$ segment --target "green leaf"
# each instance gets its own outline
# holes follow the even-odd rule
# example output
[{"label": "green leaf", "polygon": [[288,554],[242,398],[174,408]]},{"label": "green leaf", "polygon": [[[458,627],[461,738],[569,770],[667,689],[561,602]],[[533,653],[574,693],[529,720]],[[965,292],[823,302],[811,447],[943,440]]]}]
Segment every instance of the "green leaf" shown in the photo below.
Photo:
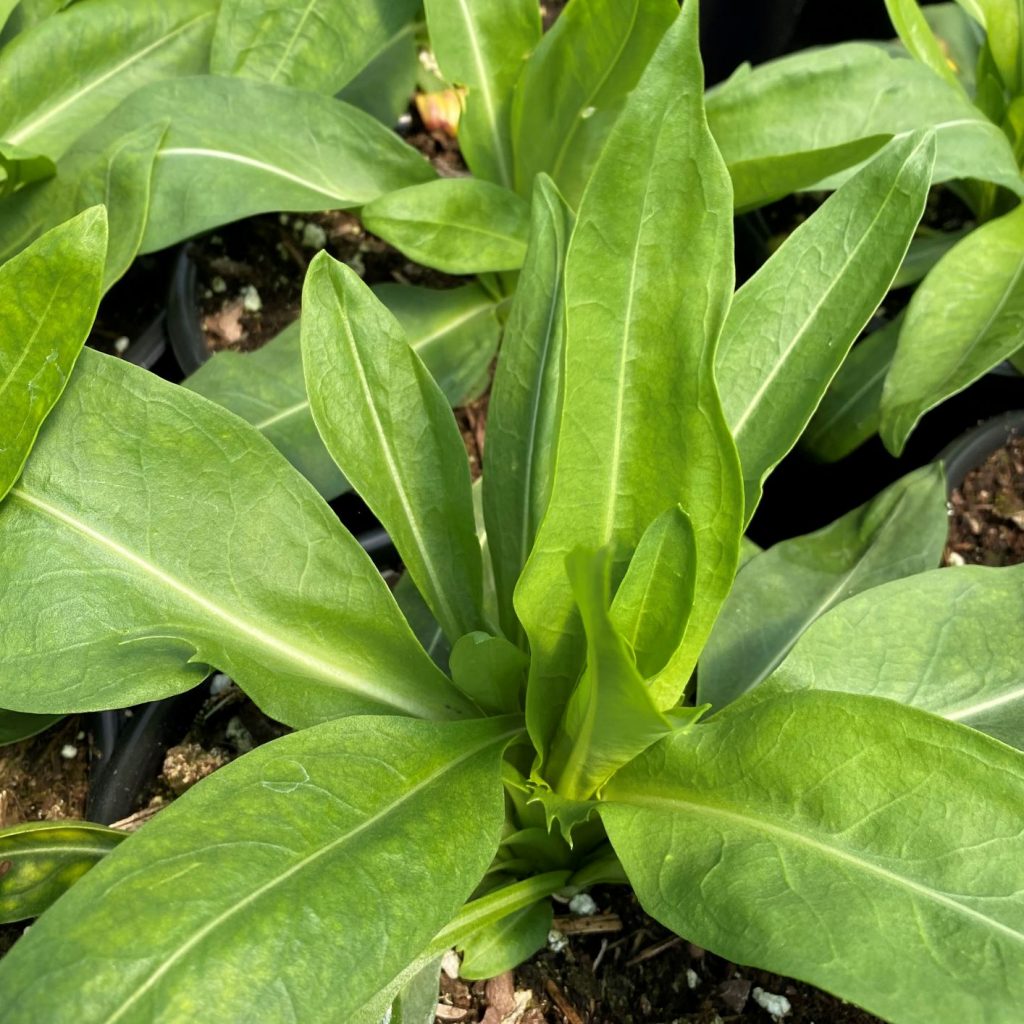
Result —
[{"label": "green leaf", "polygon": [[63,392],[74,364],[92,327],[101,294],[102,278],[107,245],[107,221],[104,207],[93,207],[78,217],[48,232],[15,258],[0,266],[0,500],[6,495],[20,475],[41,426]]},{"label": "green leaf", "polygon": [[[48,912],[0,963],[0,986],[6,994],[0,1021],[60,1020],[71,1003],[78,1022],[146,1021],[161,1024],[198,1018],[242,1020],[257,1006],[263,1019],[315,1021],[329,1008],[336,1021],[378,1021],[360,1010],[385,990],[457,911],[481,878],[497,846],[504,807],[499,768],[503,748],[514,731],[507,719],[445,725],[388,718],[361,717],[327,723],[269,743],[215,773],[177,800],[88,875]],[[458,818],[459,842],[450,842],[453,809]]]},{"label": "green leaf", "polygon": [[474,632],[462,636],[453,646],[450,658],[451,675],[456,685],[482,708],[497,712],[519,712],[522,708],[522,698],[529,662],[528,655],[502,637],[492,636],[483,632]]},{"label": "green leaf", "polygon": [[735,438],[743,471],[747,522],[759,503],[765,478],[795,444],[860,331],[884,297],[900,265],[925,206],[934,158],[933,136],[916,134],[892,143],[790,235],[779,250],[737,293],[722,333],[717,362],[723,408]]},{"label": "green leaf", "polygon": [[440,982],[441,958],[437,957],[431,960],[406,983],[391,1007],[391,1014],[388,1024],[435,1024]]},{"label": "green leaf", "polygon": [[0,35],[0,46],[6,45],[9,40],[19,33],[23,32],[69,7],[75,0],[16,0],[12,5],[6,0],[5,6],[14,7],[8,21]]},{"label": "green leaf", "polygon": [[460,121],[459,134],[460,146],[470,168],[477,177],[493,181],[511,190],[514,184],[509,121],[512,89],[524,62],[541,37],[539,6],[534,0],[509,0],[498,5],[491,0],[425,0],[424,5],[432,49],[443,74],[454,83],[468,87],[468,94]]},{"label": "green leaf", "polygon": [[0,710],[0,747],[15,743],[39,734],[60,720],[64,716],[58,715],[34,715],[4,710]]},{"label": "green leaf", "polygon": [[632,91],[666,30],[678,15],[678,5],[670,0],[574,0],[540,41],[524,68],[514,93],[511,116],[516,188],[521,194],[529,196],[536,174],[547,171],[572,206],[577,206],[593,166],[628,93]]},{"label": "green leaf", "polygon": [[950,84],[959,88],[960,84],[926,18],[916,0],[885,0],[887,11],[901,41],[911,55]]},{"label": "green leaf", "polygon": [[1024,862],[1020,809],[1024,794],[1023,755],[972,730],[888,701],[847,694],[800,692],[747,701],[709,722],[659,744],[615,777],[607,788],[601,818],[645,910],[677,933],[735,963],[749,964],[817,985],[899,1024],[935,1024],[936,1020],[975,1023],[1016,1020],[1024,993],[1024,976],[1016,968],[1024,951],[1024,904],[1019,865]]},{"label": "green leaf", "polygon": [[351,269],[322,253],[310,265],[303,291],[302,347],[307,389],[316,426],[336,463],[388,531],[416,585],[450,641],[484,626],[481,615],[482,587],[480,547],[474,523],[468,462],[458,427],[443,394],[408,344],[401,326]]},{"label": "green leaf", "polygon": [[0,197],[5,197],[16,189],[32,182],[52,177],[56,172],[56,166],[52,159],[0,141],[0,168],[5,176],[0,182]]},{"label": "green leaf", "polygon": [[923,414],[966,387],[1020,347],[1024,320],[1024,205],[1015,210],[972,231],[943,257],[914,293],[905,316],[892,366],[885,382],[881,407],[881,437],[890,451],[898,455]]},{"label": "green leaf", "polygon": [[[139,368],[86,349],[61,401],[45,424],[20,481],[0,507],[0,603],[19,612],[6,620],[0,652],[0,687],[4,704],[16,710],[51,713],[125,706],[179,692],[199,683],[213,665],[234,678],[270,716],[298,727],[346,714],[387,711],[432,718],[471,714],[471,707],[419,648],[372,563],[317,494],[256,431],[232,414]],[[70,461],[69,444],[81,455]]]},{"label": "green leaf", "polygon": [[396,33],[379,53],[338,94],[338,98],[369,113],[387,126],[394,126],[405,111],[415,90],[417,75],[420,68],[414,23],[409,23]]},{"label": "green leaf", "polygon": [[524,262],[529,226],[529,208],[514,192],[485,181],[468,178],[443,178],[391,192],[366,205],[362,211],[362,220],[366,228],[420,263],[455,275],[518,269]]},{"label": "green leaf", "polygon": [[652,522],[642,537],[614,597],[610,611],[610,623],[632,651],[641,677],[651,678],[664,668],[682,640],[694,604],[696,557],[696,541],[691,520],[681,507],[668,510]]},{"label": "green leaf", "polygon": [[865,337],[854,346],[831,383],[800,441],[801,447],[815,458],[828,462],[838,461],[853,451],[877,432],[880,420],[880,405],[885,377],[890,368],[902,322],[902,310],[898,317]]},{"label": "green leaf", "polygon": [[1024,17],[1019,0],[977,0],[986,30],[987,43],[1006,90],[1011,96],[1020,95],[1024,88],[1024,75],[1022,47],[1022,31],[1024,27]]},{"label": "green leaf", "polygon": [[[329,501],[349,487],[321,441],[311,415],[302,368],[299,323],[295,322],[265,346],[251,353],[218,352],[184,382],[184,386],[219,404],[256,426]],[[383,284],[372,289],[403,325],[411,347],[419,355],[453,407],[474,398],[486,383],[488,368],[494,356],[500,333],[494,300],[476,284],[441,290],[411,286]]]},{"label": "green leaf", "polygon": [[892,288],[896,289],[919,283],[951,248],[973,228],[972,224],[970,229],[966,228],[947,232],[933,232],[919,226],[918,233],[912,240],[898,272],[892,283]]},{"label": "green leaf", "polygon": [[89,154],[72,151],[60,161],[57,177],[30,184],[4,201],[0,229],[0,263],[11,258],[45,231],[96,205],[104,205],[108,211],[109,241],[103,277],[104,292],[110,288],[127,270],[137,254],[146,225],[155,157],[167,127],[167,122],[158,122],[127,133],[102,153]]},{"label": "green leaf", "polygon": [[19,0],[0,0],[0,30],[3,30],[13,10],[18,4]]},{"label": "green leaf", "polygon": [[127,837],[126,833],[89,823],[40,821],[20,824],[0,831],[0,923],[20,921],[40,915],[87,872]]},{"label": "green leaf", "polygon": [[709,91],[707,101],[709,123],[734,178],[736,206],[741,209],[761,205],[796,190],[836,186],[851,172],[836,173],[865,159],[890,136],[906,134],[925,127],[935,129],[937,148],[934,182],[973,177],[1003,185],[1022,196],[1024,186],[1007,138],[961,92],[935,76],[928,68],[903,57],[891,57],[878,47],[854,42],[805,52],[768,62]]},{"label": "green leaf", "polygon": [[708,702],[718,709],[762,682],[774,671],[807,628],[830,608],[882,583],[935,568],[940,560],[948,529],[945,478],[940,466],[934,465],[917,470],[898,481],[869,502],[817,532],[781,542],[750,561],[739,574],[701,659],[698,680],[698,702]]},{"label": "green leaf", "polygon": [[580,549],[567,556],[566,569],[586,634],[586,665],[566,705],[562,722],[554,736],[545,774],[557,794],[576,801],[589,800],[614,772],[672,729],[672,724],[658,709],[625,641],[615,629],[609,614],[611,560],[608,550],[593,553]]},{"label": "green leaf", "polygon": [[255,214],[283,210],[306,211],[359,206],[386,192],[435,177],[428,162],[372,116],[330,97],[249,80],[212,76],[160,82],[138,91],[78,144],[77,150],[97,156],[130,131],[168,118],[170,126],[156,161],[151,209],[141,251],[150,252],[222,224]]},{"label": "green leaf", "polygon": [[577,548],[614,546],[613,583],[617,583],[649,524],[667,509],[682,504],[692,519],[697,545],[696,586],[701,598],[682,644],[653,688],[659,708],[675,705],[733,576],[739,542],[742,495],[736,456],[721,410],[714,379],[714,348],[732,294],[732,207],[728,177],[702,117],[702,71],[697,50],[695,5],[687,5],[662,42],[612,132],[582,200],[566,263],[566,336],[564,360],[564,398],[550,503],[516,594],[516,608],[528,634],[533,658],[527,712],[531,736],[542,751],[560,718],[583,657],[582,629],[564,567],[566,554]]},{"label": "green leaf", "polygon": [[5,141],[57,160],[83,134],[141,86],[174,76],[199,74],[207,69],[209,46],[217,5],[211,0],[177,0],[172,4],[141,0],[126,5],[118,0],[89,0],[19,36],[6,47],[0,57],[0,96],[5,97],[0,117],[0,136]]},{"label": "green leaf", "polygon": [[210,62],[213,73],[244,77],[333,95],[354,78],[415,16],[418,6],[416,0],[367,0],[343,2],[320,0],[221,0],[212,46]]},{"label": "green leaf", "polygon": [[493,978],[520,965],[545,946],[552,925],[553,913],[550,900],[544,900],[522,909],[467,937],[460,945],[463,955],[460,977],[468,980]]},{"label": "green leaf", "polygon": [[937,570],[877,587],[837,606],[810,627],[772,677],[787,686],[868,694],[893,699],[978,729],[1021,749],[1024,744],[1024,566],[997,569],[967,566],[954,569]]},{"label": "green leaf", "polygon": [[563,292],[565,253],[574,217],[548,177],[540,175],[534,190],[531,215],[530,243],[511,306],[493,382],[487,420],[487,471],[483,478],[483,506],[496,585],[500,620],[506,635],[520,643],[525,642],[512,602],[512,594],[531,550],[550,495],[560,402],[561,361],[564,343],[564,301]]}]

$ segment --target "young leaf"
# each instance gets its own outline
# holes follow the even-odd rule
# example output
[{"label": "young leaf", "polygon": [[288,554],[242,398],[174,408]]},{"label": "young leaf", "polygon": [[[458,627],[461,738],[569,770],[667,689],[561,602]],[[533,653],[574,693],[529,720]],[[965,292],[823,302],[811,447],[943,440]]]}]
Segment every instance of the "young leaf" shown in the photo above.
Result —
[{"label": "young leaf", "polygon": [[703,118],[701,71],[696,38],[696,4],[688,3],[663,40],[613,130],[583,197],[566,264],[566,330],[563,403],[550,504],[516,594],[516,608],[529,636],[533,661],[527,711],[531,734],[540,749],[546,747],[574,683],[583,650],[582,630],[564,568],[565,555],[578,547],[614,547],[613,581],[617,583],[645,530],[666,509],[681,504],[692,518],[697,545],[696,586],[703,598],[670,665],[676,672],[657,699],[660,708],[675,705],[735,571],[742,500],[736,455],[720,407],[714,379],[714,348],[732,294],[732,207],[728,177]]},{"label": "young leaf", "polygon": [[[359,1015],[454,916],[482,876],[497,846],[504,807],[499,771],[502,750],[515,730],[508,719],[442,724],[360,716],[324,724],[269,743],[217,772],[172,804],[80,882],[0,962],[3,1023],[60,1019],[70,1000],[80,1023],[244,1018],[257,1005],[264,1020],[319,1020],[327,1006],[335,1020],[368,1022],[380,1019]],[[450,841],[453,815],[458,821],[458,843]],[[218,969],[208,969],[214,950]]]},{"label": "young leaf", "polygon": [[540,41],[524,68],[514,93],[511,116],[516,188],[522,195],[530,194],[536,174],[547,172],[573,207],[577,206],[590,173],[613,122],[663,36],[678,14],[678,5],[671,0],[574,0]]},{"label": "young leaf", "polygon": [[127,838],[127,834],[104,826],[81,822],[63,822],[39,821],[22,823],[0,831],[0,923],[21,921],[40,915],[100,860]]},{"label": "young leaf", "polygon": [[787,686],[870,694],[915,706],[980,730],[1018,748],[1024,748],[1024,588],[1024,566],[997,569],[967,566],[955,569],[938,570],[884,584],[842,603],[809,627],[772,678]]},{"label": "young leaf", "polygon": [[14,743],[39,734],[57,722],[63,717],[59,715],[40,715],[28,714],[4,710],[0,710],[0,747]]},{"label": "young leaf", "polygon": [[768,62],[709,91],[707,99],[708,120],[734,179],[736,207],[740,209],[761,205],[800,189],[835,186],[850,173],[834,174],[842,168],[853,168],[893,135],[903,135],[925,127],[936,131],[937,149],[934,182],[971,177],[1000,184],[1022,196],[1024,187],[1009,141],[963,94],[915,61],[890,56],[877,47],[857,42],[808,51]]},{"label": "young leaf", "polygon": [[522,643],[524,639],[512,602],[513,592],[529,554],[547,505],[551,487],[560,397],[561,364],[564,341],[563,279],[565,255],[573,216],[548,177],[542,174],[537,180],[533,196],[529,247],[508,317],[490,399],[487,428],[487,471],[483,478],[483,504],[501,624],[506,636]]},{"label": "young leaf", "polygon": [[5,176],[0,181],[0,197],[5,197],[19,188],[34,181],[41,180],[51,177],[56,173],[56,166],[50,158],[36,154],[20,147],[0,142],[0,168]]},{"label": "young leaf", "polygon": [[1020,347],[1024,305],[1024,205],[972,231],[943,257],[915,292],[905,316],[892,366],[884,384],[881,408],[881,437],[890,451],[898,455],[923,414],[953,394],[958,393]]},{"label": "young leaf", "polygon": [[359,3],[316,0],[221,0],[212,46],[210,62],[213,73],[241,76],[333,95],[358,74],[417,13],[417,0],[363,0]]},{"label": "young leaf", "polygon": [[[353,713],[388,711],[425,717],[454,717],[474,710],[433,664],[414,639],[371,561],[316,493],[255,430],[233,415],[134,366],[85,350],[62,400],[48,419],[19,482],[0,506],[0,602],[20,613],[5,626],[0,647],[0,687],[4,704],[16,710],[50,713],[124,706],[180,692],[198,683],[213,665],[230,675],[272,716],[296,727]],[[68,444],[83,454],[69,461]]]},{"label": "young leaf", "polygon": [[[185,381],[184,386],[219,404],[256,426],[329,501],[349,487],[321,441],[311,415],[302,368],[299,325],[297,321],[266,345],[251,353],[241,354],[228,351],[218,353]],[[453,407],[474,397],[483,387],[501,333],[494,300],[475,283],[448,290],[386,284],[374,286],[373,291],[400,321],[411,347],[423,361]]]},{"label": "young leaf", "polygon": [[818,532],[781,542],[753,560],[739,574],[701,658],[698,679],[698,700],[719,709],[770,676],[804,632],[831,607],[884,582],[935,568],[940,560],[948,529],[945,476],[940,466],[933,465],[911,473],[868,502]]},{"label": "young leaf", "polygon": [[522,697],[529,661],[528,657],[523,651],[503,638],[480,632],[463,635],[453,646],[450,658],[451,675],[456,685],[482,708],[495,712],[519,712],[522,708]]},{"label": "young leaf", "polygon": [[138,91],[79,142],[75,150],[99,157],[128,132],[167,118],[171,124],[156,160],[151,209],[141,251],[155,251],[210,228],[257,213],[285,210],[306,211],[359,206],[387,192],[435,177],[428,162],[372,116],[328,96],[243,79],[212,76],[158,82]]},{"label": "young leaf", "polygon": [[428,962],[406,983],[392,1005],[390,1018],[385,1018],[389,1024],[435,1024],[440,984],[441,957],[435,957]]},{"label": "young leaf", "polygon": [[465,938],[459,947],[464,953],[459,977],[470,980],[493,978],[522,964],[546,945],[553,918],[552,901],[545,899],[517,911]]},{"label": "young leaf", "polygon": [[885,0],[887,11],[901,41],[911,55],[953,86],[960,88],[960,83],[930,26],[916,0]]},{"label": "young leaf", "polygon": [[529,211],[525,203],[511,191],[485,181],[468,178],[443,178],[387,193],[364,207],[361,215],[365,227],[419,263],[453,274],[468,274],[518,269],[524,261],[529,224]]},{"label": "young leaf", "polygon": [[474,523],[468,463],[463,443],[448,403],[419,358],[409,346],[399,323],[349,268],[321,253],[310,266],[303,291],[302,348],[307,390],[316,427],[337,464],[388,531],[420,591],[450,641],[484,626],[481,613],[482,598],[481,553]]},{"label": "young leaf", "polygon": [[74,364],[92,327],[101,294],[107,239],[106,210],[96,206],[42,236],[20,255],[0,266],[0,500],[6,495],[19,476],[41,426],[65,388]]},{"label": "young leaf", "polygon": [[460,121],[459,136],[461,148],[474,175],[511,189],[514,185],[509,123],[512,88],[528,55],[541,37],[539,6],[532,0],[509,0],[498,5],[491,0],[425,0],[424,5],[432,49],[442,72],[452,82],[468,87],[469,92]]},{"label": "young leaf", "polygon": [[743,471],[747,522],[759,503],[764,479],[794,445],[857,336],[886,293],[900,265],[924,209],[934,161],[934,137],[917,133],[892,143],[790,235],[779,250],[737,293],[722,333],[717,362],[723,408],[735,438]]},{"label": "young leaf", "polygon": [[1024,951],[1024,901],[1019,864],[1024,863],[1020,808],[1024,795],[1024,756],[970,729],[889,701],[847,694],[800,692],[749,700],[701,726],[657,744],[607,785],[602,815],[608,834],[645,910],[682,936],[736,963],[749,964],[818,985],[899,1024],[933,1024],[937,1019],[981,1023],[1015,1020],[1024,994],[1024,976],[1016,968]]},{"label": "young leaf", "polygon": [[48,19],[35,30],[19,36],[4,49],[0,63],[0,96],[4,96],[0,119],[0,138],[56,160],[77,138],[101,120],[126,97],[148,83],[178,75],[196,75],[207,70],[209,47],[217,5],[211,0],[176,0],[172,5],[146,0],[125,5],[117,0],[94,0],[86,5],[77,5],[59,17]]},{"label": "young leaf", "polygon": [[1024,17],[1019,0],[976,0],[975,6],[979,8],[985,28],[988,46],[1006,91],[1012,96],[1019,95],[1024,91],[1024,78],[1022,44],[1022,32],[1024,28]]}]

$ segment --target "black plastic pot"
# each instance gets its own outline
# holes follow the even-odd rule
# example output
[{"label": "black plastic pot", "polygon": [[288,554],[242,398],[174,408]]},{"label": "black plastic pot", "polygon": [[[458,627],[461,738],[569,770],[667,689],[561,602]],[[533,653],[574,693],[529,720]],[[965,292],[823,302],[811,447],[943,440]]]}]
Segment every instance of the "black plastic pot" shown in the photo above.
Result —
[{"label": "black plastic pot", "polygon": [[983,464],[990,455],[1008,443],[1013,437],[1024,435],[1024,410],[1016,409],[982,423],[968,431],[945,447],[939,457],[943,462],[950,491],[960,486],[969,472]]},{"label": "black plastic pot", "polygon": [[211,357],[206,346],[200,322],[196,267],[189,255],[187,246],[182,246],[179,250],[173,265],[167,301],[166,327],[170,347],[183,373],[187,376],[194,372]]}]

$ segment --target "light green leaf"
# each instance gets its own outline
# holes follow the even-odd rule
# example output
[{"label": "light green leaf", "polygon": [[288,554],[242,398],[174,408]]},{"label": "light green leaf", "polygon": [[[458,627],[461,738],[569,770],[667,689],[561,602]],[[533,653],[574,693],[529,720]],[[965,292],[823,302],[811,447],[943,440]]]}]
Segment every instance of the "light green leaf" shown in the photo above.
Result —
[{"label": "light green leaf", "polygon": [[56,167],[52,159],[0,141],[0,168],[5,176],[0,181],[0,197],[5,197],[19,188],[34,181],[43,180],[56,174]]},{"label": "light green leaf", "polygon": [[1024,566],[993,569],[967,565],[961,568],[938,570],[884,584],[839,605],[811,626],[772,677],[786,686],[869,694],[892,699],[976,728],[1018,748],[1024,748]]},{"label": "light green leaf", "polygon": [[39,821],[22,823],[0,831],[0,923],[20,921],[40,915],[99,861],[127,837],[126,833],[86,822]]},{"label": "light green leaf", "polygon": [[925,6],[922,10],[927,23],[939,42],[941,52],[968,95],[973,97],[976,86],[976,70],[984,34],[963,7],[956,3],[945,2]]},{"label": "light green leaf", "polygon": [[950,84],[959,88],[960,84],[926,18],[916,0],[885,0],[887,11],[901,41],[911,55]]},{"label": "light green leaf", "polygon": [[61,395],[92,326],[100,299],[107,244],[107,221],[104,207],[92,207],[76,218],[48,232],[17,257],[0,266],[0,500],[17,481],[42,424]]},{"label": "light green leaf", "polygon": [[171,123],[156,161],[151,209],[142,251],[154,251],[213,227],[257,213],[284,210],[305,211],[359,206],[386,192],[435,177],[428,162],[370,115],[328,96],[248,80],[215,76],[198,77],[160,82],[138,91],[78,143],[77,151],[100,155],[128,132],[167,118]]},{"label": "light green leaf", "polygon": [[419,263],[453,274],[466,274],[518,269],[524,262],[529,226],[529,207],[511,191],[485,181],[468,178],[444,178],[391,192],[366,205],[361,213],[365,227]]},{"label": "light green leaf", "polygon": [[450,658],[451,675],[456,685],[482,708],[495,712],[518,712],[522,710],[522,698],[529,661],[528,656],[520,649],[503,638],[480,632],[473,632],[463,636],[454,644]]},{"label": "light green leaf", "polygon": [[892,288],[896,289],[919,283],[951,248],[972,229],[973,224],[970,229],[966,228],[948,232],[935,232],[919,227],[919,233],[913,238],[898,272],[892,283]]},{"label": "light green leaf", "polygon": [[1022,47],[1022,31],[1024,27],[1024,13],[1021,8],[1020,0],[977,0],[986,30],[987,41],[994,61],[1007,92],[1012,96],[1020,95],[1024,86],[1024,75]]},{"label": "light green leaf", "polygon": [[707,106],[710,125],[735,180],[737,209],[758,206],[796,190],[836,186],[851,173],[834,174],[844,166],[851,169],[881,145],[888,136],[908,134],[922,128],[934,128],[937,142],[934,182],[972,177],[1006,186],[1021,196],[1024,186],[1007,138],[964,95],[915,61],[888,55],[880,48],[858,42],[808,51],[769,62],[708,92]]},{"label": "light green leaf", "polygon": [[468,95],[460,122],[459,141],[468,164],[477,177],[492,181],[511,189],[514,185],[509,122],[512,90],[524,62],[541,37],[540,11],[535,0],[509,0],[498,5],[491,0],[425,0],[424,5],[432,49],[443,74],[454,83],[468,87]]},{"label": "light green leaf", "polygon": [[[256,1006],[267,1021],[322,1020],[325,1006],[337,1021],[376,1021],[359,1010],[377,998],[452,918],[482,876],[497,846],[504,807],[499,771],[502,750],[515,730],[506,719],[445,725],[388,718],[362,717],[326,723],[269,743],[215,773],[172,804],[79,883],[37,923],[0,964],[3,1023],[61,1019],[70,1004],[80,1024],[144,1021],[160,1024],[200,1019],[241,1020]],[[459,808],[459,843],[450,842],[453,808]]]},{"label": "light green leaf", "polygon": [[6,45],[9,40],[19,33],[23,32],[69,7],[75,0],[15,0],[12,4],[6,0],[5,5],[14,9],[0,32],[0,46]]},{"label": "light green leaf", "polygon": [[680,644],[693,607],[696,569],[696,542],[691,520],[681,507],[668,510],[652,522],[642,537],[615,594],[610,611],[610,622],[634,654],[638,670],[645,679],[653,676],[665,666]]},{"label": "light green leaf", "polygon": [[64,716],[56,715],[34,715],[4,710],[0,710],[0,747],[15,743],[39,734],[60,720]]},{"label": "light green leaf", "polygon": [[322,253],[310,265],[303,291],[302,348],[307,391],[317,428],[336,463],[391,536],[412,578],[450,641],[484,626],[481,614],[482,592],[481,553],[474,523],[468,462],[458,427],[443,394],[408,343],[401,326],[351,269]]},{"label": "light green leaf", "polygon": [[759,503],[765,478],[796,442],[857,336],[887,292],[925,207],[934,157],[934,137],[917,133],[892,143],[789,236],[778,251],[737,293],[722,333],[717,362],[723,408],[735,438],[743,471],[747,522]]},{"label": "light green leaf", "polygon": [[890,580],[923,572],[939,565],[948,527],[945,502],[946,486],[941,466],[933,465],[913,472],[880,493],[876,498],[817,532],[781,542],[750,561],[739,574],[701,659],[698,680],[698,702],[710,702],[716,710],[758,685],[774,671],[807,628],[834,605]]},{"label": "light green leaf", "polygon": [[670,0],[574,0],[540,41],[523,70],[514,93],[511,112],[516,188],[522,195],[530,194],[536,174],[547,172],[573,207],[577,206],[593,166],[627,95],[634,87],[663,35],[678,14],[678,5]]},{"label": "light green leaf", "polygon": [[141,86],[174,76],[199,74],[207,69],[209,46],[217,5],[211,0],[177,0],[170,4],[141,0],[126,5],[118,0],[90,0],[18,36],[0,54],[0,138],[56,160],[83,134]]},{"label": "light green leaf", "polygon": [[[145,371],[86,349],[59,405],[50,413],[19,483],[0,507],[0,603],[19,612],[6,621],[0,653],[0,689],[5,704],[15,710],[51,713],[125,706],[179,692],[197,684],[213,665],[234,678],[270,716],[298,727],[346,714],[388,711],[433,718],[461,716],[473,710],[419,647],[369,559],[311,487],[262,436],[234,415]],[[69,461],[69,443],[81,456]]]},{"label": "light green leaf", "polygon": [[[302,368],[299,325],[297,321],[261,349],[244,354],[227,351],[216,354],[185,381],[184,386],[229,409],[258,428],[329,501],[349,488],[321,441],[311,415]],[[488,369],[496,350],[500,332],[494,300],[476,284],[443,290],[385,284],[373,287],[374,292],[395,315],[405,331],[411,346],[423,361],[453,407],[474,398],[485,385]]]},{"label": "light green leaf", "polygon": [[884,385],[881,408],[881,437],[890,451],[897,455],[923,414],[950,396],[964,389],[1020,347],[1024,323],[1024,205],[983,225],[962,239],[942,258],[916,290],[905,315],[893,363]]},{"label": "light green leaf", "polygon": [[531,550],[548,502],[552,479],[560,400],[561,361],[564,342],[564,309],[563,286],[565,254],[574,217],[548,177],[542,174],[535,185],[531,218],[530,243],[508,317],[488,408],[487,435],[487,471],[483,477],[483,502],[501,624],[506,635],[520,643],[525,641],[512,602],[513,591]]},{"label": "light green leaf", "polygon": [[838,461],[853,451],[877,432],[880,420],[880,404],[885,377],[890,368],[902,322],[902,311],[898,317],[867,336],[854,346],[831,383],[800,441],[801,447],[815,458],[828,462]]},{"label": "light green leaf", "polygon": [[388,1024],[435,1024],[440,982],[441,958],[437,957],[431,960],[406,983],[391,1007],[391,1014]]},{"label": "light green leaf", "polygon": [[702,600],[688,624],[686,636],[654,690],[659,708],[675,705],[733,576],[739,542],[742,496],[736,455],[721,410],[714,379],[714,348],[732,294],[732,207],[728,177],[702,115],[702,71],[697,50],[695,5],[686,5],[631,95],[585,192],[567,256],[564,395],[551,500],[516,594],[516,608],[529,636],[532,660],[527,712],[532,738],[543,751],[562,713],[584,652],[582,630],[564,568],[566,555],[578,547],[614,546],[613,582],[617,583],[649,524],[667,509],[682,504],[692,519],[697,545],[696,586]]},{"label": "light green leaf", "polygon": [[167,127],[166,122],[157,122],[127,133],[112,143],[105,152],[94,154],[71,152],[60,161],[57,177],[33,183],[4,201],[0,229],[0,263],[11,258],[46,230],[95,205],[105,205],[109,223],[109,242],[103,277],[103,290],[107,290],[126,272],[137,254],[146,225],[155,157]]},{"label": "light green leaf", "polygon": [[0,30],[3,30],[13,10],[18,4],[19,0],[0,0]]},{"label": "light green leaf", "polygon": [[522,909],[467,937],[460,945],[463,955],[460,977],[471,980],[493,978],[520,965],[545,946],[552,926],[553,912],[550,900],[544,900]]},{"label": "light green leaf", "polygon": [[221,0],[212,46],[210,62],[213,73],[239,76],[333,95],[354,78],[416,15],[418,0],[365,0],[342,2],[328,0]]},{"label": "light green leaf", "polygon": [[369,113],[389,127],[394,126],[405,111],[415,90],[417,75],[422,66],[419,61],[414,23],[409,23],[398,31],[370,63],[338,93],[338,98]]},{"label": "light green leaf", "polygon": [[1024,993],[1024,976],[1016,967],[1024,954],[1024,895],[1020,869],[1024,855],[1019,809],[1024,798],[1024,756],[972,730],[888,701],[846,694],[801,692],[748,701],[688,732],[659,744],[611,780],[602,813],[609,837],[646,911],[679,934],[729,960],[809,981],[899,1024],[984,1024],[1016,1020]]}]

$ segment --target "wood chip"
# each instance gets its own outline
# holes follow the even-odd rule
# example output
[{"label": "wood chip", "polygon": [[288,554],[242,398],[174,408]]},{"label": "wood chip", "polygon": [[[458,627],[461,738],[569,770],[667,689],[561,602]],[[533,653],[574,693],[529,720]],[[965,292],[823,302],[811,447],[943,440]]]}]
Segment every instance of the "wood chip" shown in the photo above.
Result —
[{"label": "wood chip", "polygon": [[627,961],[626,966],[633,966],[639,963],[652,958],[683,942],[678,936],[671,936],[643,950]]},{"label": "wood chip", "polygon": [[566,1024],[585,1024],[579,1014],[553,980],[547,979],[545,983],[545,987],[548,994],[555,1003],[558,1009],[563,1015]]},{"label": "wood chip", "polygon": [[607,913],[580,917],[572,916],[554,917],[553,927],[566,935],[573,934],[596,934],[613,933],[621,931],[623,927],[622,922],[618,915],[613,913]]},{"label": "wood chip", "polygon": [[467,1009],[450,1006],[443,1003],[438,1003],[435,1009],[435,1015],[438,1020],[445,1021],[460,1022],[468,1020],[471,1010]]}]

